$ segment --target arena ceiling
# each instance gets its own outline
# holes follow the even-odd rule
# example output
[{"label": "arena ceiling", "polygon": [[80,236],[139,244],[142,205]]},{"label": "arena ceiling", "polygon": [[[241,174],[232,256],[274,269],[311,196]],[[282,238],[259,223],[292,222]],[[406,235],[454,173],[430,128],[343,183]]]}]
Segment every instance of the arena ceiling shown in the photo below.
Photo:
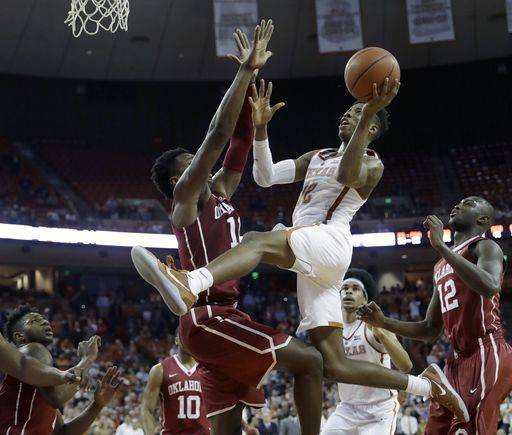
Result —
[{"label": "arena ceiling", "polygon": [[[70,29],[63,23],[69,8],[69,0],[0,0],[0,73],[72,78],[149,81],[154,80],[218,80],[232,78],[233,66],[226,60],[216,58],[213,27],[212,0],[132,0],[128,32],[120,31],[114,35],[104,32],[100,35],[72,37]],[[505,0],[452,0],[456,41],[411,46],[409,42],[404,0],[360,0],[365,46],[384,46],[395,54],[403,68],[411,68],[456,63],[512,55],[512,35],[506,32]],[[279,78],[337,75],[342,71],[349,54],[318,54],[314,0],[259,0],[259,17],[272,17],[277,25],[271,47],[275,54],[266,69],[266,77]]]}]

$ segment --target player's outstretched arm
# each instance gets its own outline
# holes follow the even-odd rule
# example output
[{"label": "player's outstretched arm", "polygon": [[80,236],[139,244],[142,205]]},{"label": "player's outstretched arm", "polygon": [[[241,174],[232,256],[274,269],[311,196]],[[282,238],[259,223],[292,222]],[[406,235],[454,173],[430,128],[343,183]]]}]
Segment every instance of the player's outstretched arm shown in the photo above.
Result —
[{"label": "player's outstretched arm", "polygon": [[[75,384],[73,385],[64,385],[45,387],[40,387],[39,390],[47,402],[55,408],[60,409],[74,396],[81,385]],[[79,349],[83,352],[79,355],[82,357],[80,363],[74,368],[81,373],[82,382],[86,379],[88,370],[93,361],[95,360],[98,352],[99,340],[99,336],[95,336],[90,339],[79,344]],[[46,347],[38,343],[30,343],[19,350],[27,355],[38,360],[43,364],[49,366],[53,366],[53,359],[50,353]]]},{"label": "player's outstretched arm", "polygon": [[274,115],[280,108],[284,107],[285,103],[281,102],[271,106],[270,99],[272,94],[273,86],[271,81],[266,88],[264,80],[260,80],[260,85],[258,90],[254,84],[252,87],[252,95],[249,99],[252,109],[252,116],[255,132],[255,138],[253,152],[253,176],[256,183],[262,187],[269,187],[276,184],[286,184],[303,180],[312,157],[318,150],[311,151],[294,160],[289,159],[274,163],[269,144],[267,127]]},{"label": "player's outstretched arm", "polygon": [[378,93],[376,83],[373,84],[373,98],[363,106],[360,118],[354,132],[345,149],[338,168],[338,173],[337,177],[338,181],[344,185],[355,188],[360,188],[366,185],[368,181],[368,171],[366,165],[363,164],[363,158],[366,148],[371,143],[370,132],[370,126],[374,117],[379,111],[388,106],[397,94],[401,84],[396,80],[392,85],[386,77],[381,94]]},{"label": "player's outstretched arm", "polygon": [[487,298],[491,298],[501,290],[501,279],[503,271],[503,252],[496,242],[489,240],[481,240],[475,246],[473,253],[477,259],[477,265],[454,252],[447,246],[443,240],[443,230],[444,226],[441,220],[434,215],[430,215],[426,219],[423,224],[425,228],[429,230],[429,239],[432,246],[451,265],[455,272],[469,288],[475,292]]},{"label": "player's outstretched arm", "polygon": [[163,378],[163,369],[161,364],[157,364],[150,370],[148,382],[144,390],[141,408],[141,415],[143,430],[145,435],[153,435],[155,432],[155,427],[156,425],[154,415]]},{"label": "player's outstretched arm", "polygon": [[383,345],[390,357],[395,367],[403,373],[409,373],[412,369],[413,365],[409,355],[397,338],[395,334],[389,331],[375,327],[374,326],[372,331],[375,338]]},{"label": "player's outstretched arm", "polygon": [[70,371],[65,372],[41,363],[36,359],[29,356],[21,352],[12,345],[0,334],[0,371],[25,383],[38,387],[43,387],[60,385],[65,384],[78,383],[79,379],[75,374]]},{"label": "player's outstretched arm", "polygon": [[379,306],[373,301],[368,304],[361,306],[357,311],[358,318],[375,327],[385,329],[397,335],[424,341],[430,341],[434,340],[441,334],[443,326],[443,322],[438,294],[435,288],[424,320],[415,322],[406,322],[386,317]]},{"label": "player's outstretched arm", "polygon": [[119,378],[119,373],[118,368],[114,366],[109,368],[103,377],[99,382],[95,392],[94,397],[89,406],[78,416],[74,419],[68,422],[64,422],[62,415],[59,411],[53,435],[80,435],[85,434],[103,408],[112,400],[121,382]]},{"label": "player's outstretched arm", "polygon": [[181,227],[188,225],[194,221],[197,216],[197,208],[201,194],[208,188],[208,178],[213,167],[219,158],[228,140],[232,135],[243,104],[247,88],[254,70],[259,69],[264,65],[272,53],[266,50],[273,31],[273,25],[271,19],[267,22],[263,20],[256,28],[252,46],[248,47],[248,41],[244,34],[239,30],[235,34],[235,39],[240,50],[241,56],[244,51],[249,53],[246,59],[242,60],[236,77],[222,100],[218,109],[211,122],[206,136],[190,165],[181,176],[174,190],[175,207],[173,217],[174,224]]}]

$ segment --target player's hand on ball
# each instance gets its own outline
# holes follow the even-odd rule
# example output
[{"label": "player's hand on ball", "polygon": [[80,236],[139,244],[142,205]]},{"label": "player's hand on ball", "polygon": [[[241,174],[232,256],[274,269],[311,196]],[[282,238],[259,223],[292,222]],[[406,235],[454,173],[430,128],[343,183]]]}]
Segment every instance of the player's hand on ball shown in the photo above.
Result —
[{"label": "player's hand on ball", "polygon": [[272,52],[266,50],[274,29],[274,27],[271,20],[266,21],[262,20],[260,24],[255,29],[254,39],[252,45],[250,43],[246,35],[238,28],[234,34],[234,39],[239,51],[239,56],[229,55],[228,57],[236,61],[238,64],[251,70],[260,69],[272,55]]},{"label": "player's hand on ball", "polygon": [[94,396],[94,402],[102,408],[108,404],[112,399],[115,395],[116,391],[121,383],[119,376],[120,374],[119,369],[115,366],[109,368],[103,377],[98,383]]},{"label": "player's hand on ball", "polygon": [[357,318],[374,327],[381,328],[384,326],[385,318],[384,314],[381,309],[376,303],[372,301],[369,304],[363,305],[356,310]]},{"label": "player's hand on ball", "polygon": [[249,102],[252,108],[252,116],[254,127],[257,128],[265,126],[272,118],[275,113],[281,108],[285,106],[284,102],[277,103],[273,106],[270,106],[270,99],[272,92],[272,82],[269,82],[267,88],[265,85],[265,81],[261,78],[259,92],[255,84],[251,84],[252,90],[252,96],[249,97]]},{"label": "player's hand on ball", "polygon": [[363,105],[363,112],[372,116],[384,108],[387,107],[396,96],[400,87],[400,83],[396,78],[392,84],[389,79],[390,78],[386,78],[380,94],[379,94],[376,83],[374,83],[372,88],[373,92],[373,98]]},{"label": "player's hand on ball", "polygon": [[434,215],[429,215],[423,223],[424,228],[428,230],[428,235],[431,246],[436,249],[440,247],[445,244],[443,240],[444,229],[444,225],[438,217]]}]

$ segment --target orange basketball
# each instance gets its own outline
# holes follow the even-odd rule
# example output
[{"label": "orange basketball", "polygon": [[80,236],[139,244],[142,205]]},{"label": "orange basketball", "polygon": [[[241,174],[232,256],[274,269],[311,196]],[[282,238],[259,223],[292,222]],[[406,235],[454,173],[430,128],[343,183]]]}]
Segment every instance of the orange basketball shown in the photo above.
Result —
[{"label": "orange basketball", "polygon": [[378,47],[369,47],[360,50],[353,55],[349,60],[345,68],[344,77],[345,83],[350,93],[359,101],[365,102],[371,99],[372,95],[372,85],[376,82],[380,93],[386,77],[392,82],[396,79],[400,80],[400,67],[395,57],[386,50]]}]

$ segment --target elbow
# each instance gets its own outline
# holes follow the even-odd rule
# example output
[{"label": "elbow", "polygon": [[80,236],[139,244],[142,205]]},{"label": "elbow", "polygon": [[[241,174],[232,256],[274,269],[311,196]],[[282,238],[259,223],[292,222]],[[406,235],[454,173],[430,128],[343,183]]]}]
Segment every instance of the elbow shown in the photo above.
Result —
[{"label": "elbow", "polygon": [[499,293],[501,289],[501,281],[496,279],[493,279],[491,283],[488,287],[488,290],[486,296],[490,299],[492,299],[495,295]]},{"label": "elbow", "polygon": [[229,139],[232,133],[224,124],[217,122],[213,122],[210,126],[209,132],[209,136],[215,139],[215,143],[221,143],[223,147],[224,145]]},{"label": "elbow", "polygon": [[255,169],[253,169],[253,176],[254,180],[258,186],[265,188],[267,188],[271,186],[272,185],[268,179],[258,171]]}]

